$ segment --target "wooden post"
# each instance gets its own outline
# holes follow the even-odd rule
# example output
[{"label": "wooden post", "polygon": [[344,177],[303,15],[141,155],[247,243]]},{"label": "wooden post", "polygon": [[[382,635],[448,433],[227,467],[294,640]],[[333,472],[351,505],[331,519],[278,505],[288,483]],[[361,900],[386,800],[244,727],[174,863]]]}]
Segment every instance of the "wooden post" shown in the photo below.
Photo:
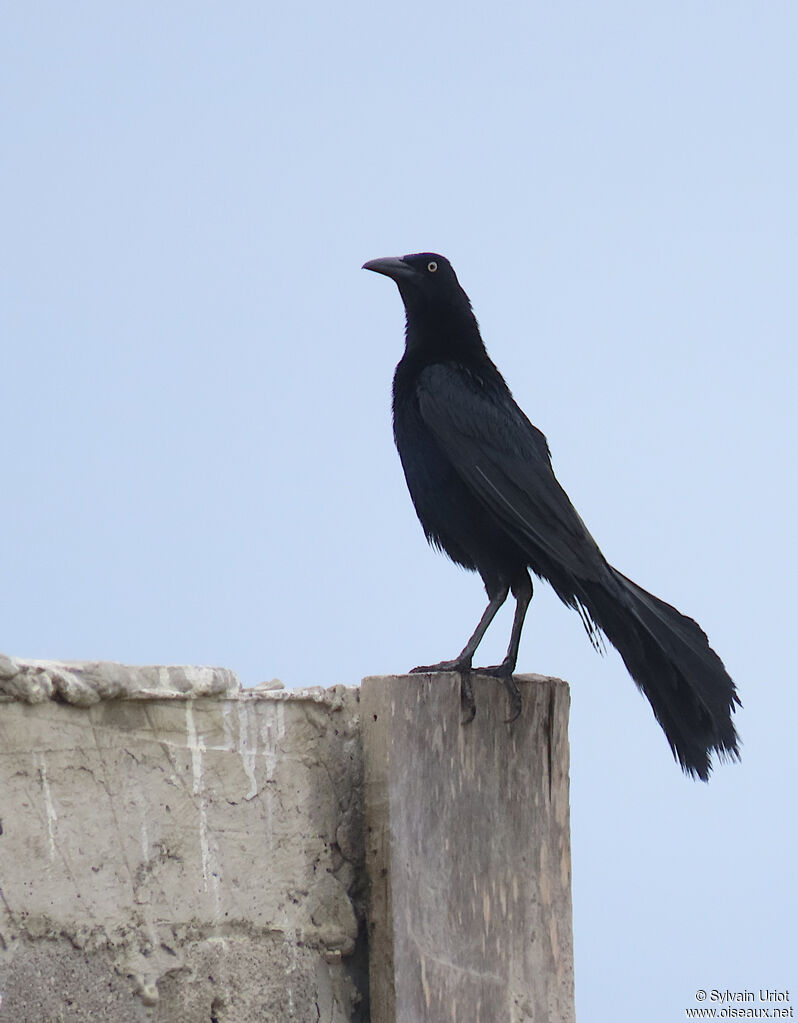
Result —
[{"label": "wooden post", "polygon": [[507,725],[508,705],[502,684],[491,678],[473,677],[476,719],[463,725],[458,674],[367,677],[361,688],[365,766],[366,850],[371,897],[369,918],[371,1023],[572,1023],[574,1018],[567,735],[569,692],[564,681],[534,675],[516,677],[523,695],[523,714]]}]

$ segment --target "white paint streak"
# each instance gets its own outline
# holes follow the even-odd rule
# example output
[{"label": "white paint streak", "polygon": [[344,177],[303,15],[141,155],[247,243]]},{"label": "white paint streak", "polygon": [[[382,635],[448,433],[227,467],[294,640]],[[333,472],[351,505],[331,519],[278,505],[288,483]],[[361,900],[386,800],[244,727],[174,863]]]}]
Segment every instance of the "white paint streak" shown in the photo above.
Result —
[{"label": "white paint streak", "polygon": [[220,705],[222,717],[222,724],[224,739],[224,749],[232,752],[235,748],[235,739],[230,705],[227,701],[223,701]]},{"label": "white paint streak", "polygon": [[284,708],[282,704],[278,704],[275,710],[275,721],[266,721],[262,727],[261,734],[264,747],[264,759],[266,767],[266,782],[273,782],[278,759],[278,742],[285,735]]},{"label": "white paint streak", "polygon": [[147,862],[150,858],[148,829],[147,816],[147,807],[140,790],[134,789],[133,797],[140,814],[140,834],[143,862]]},{"label": "white paint streak", "polygon": [[218,870],[212,862],[207,815],[207,803],[204,789],[203,756],[206,751],[205,745],[197,730],[194,718],[192,700],[186,700],[186,711],[187,746],[191,753],[193,781],[193,793],[198,797],[197,804],[199,816],[199,836],[204,890],[208,892],[209,882],[213,889],[216,907],[216,917],[218,918],[221,908]]},{"label": "white paint streak", "polygon": [[52,861],[55,857],[56,852],[55,835],[55,828],[58,818],[53,802],[47,774],[46,762],[44,752],[33,752],[34,763],[39,773],[42,786],[47,823],[50,857]]},{"label": "white paint streak", "polygon": [[250,787],[244,799],[248,801],[254,798],[258,793],[257,779],[255,770],[257,753],[257,730],[253,728],[254,745],[250,748],[249,733],[250,735],[248,705],[241,700],[238,704],[239,726],[239,742],[238,747],[245,773],[250,783]]},{"label": "white paint streak", "polygon": [[279,741],[285,734],[285,715],[283,703],[277,703],[274,709],[274,714],[269,716],[269,720],[265,721],[261,728],[261,739],[263,746],[263,757],[265,768],[264,785],[262,791],[265,802],[266,815],[265,820],[267,845],[271,846],[273,833],[273,814],[274,784],[279,753],[278,746]]},{"label": "white paint streak", "polygon": [[202,791],[202,755],[205,749],[198,738],[193,712],[193,700],[186,700],[186,707],[187,744],[192,758],[193,792],[197,796]]}]

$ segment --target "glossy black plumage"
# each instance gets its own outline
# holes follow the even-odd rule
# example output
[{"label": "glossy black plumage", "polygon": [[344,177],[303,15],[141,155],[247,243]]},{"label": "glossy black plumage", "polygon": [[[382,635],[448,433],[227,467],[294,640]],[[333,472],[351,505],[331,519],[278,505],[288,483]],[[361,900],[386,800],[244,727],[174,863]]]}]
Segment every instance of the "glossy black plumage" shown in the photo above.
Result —
[{"label": "glossy black plumage", "polygon": [[[405,353],[395,372],[393,394],[394,435],[411,496],[428,540],[462,566],[480,572],[490,600],[487,610],[463,651],[455,659],[413,670],[458,670],[467,679],[471,671],[487,672],[506,681],[517,717],[521,701],[512,679],[523,620],[533,590],[528,570],[549,581],[562,601],[578,611],[595,645],[602,631],[618,650],[635,682],[650,702],[677,759],[688,773],[707,780],[713,751],[723,758],[738,759],[738,741],[731,715],[738,700],[734,684],[697,623],[643,590],[609,565],[553,473],[546,438],[523,414],[485,350],[469,301],[447,259],[432,252],[366,262],[365,268],[390,276],[398,285],[407,316]],[[510,644],[504,662],[486,669],[472,669],[472,657],[489,624],[511,589],[517,602]]]}]

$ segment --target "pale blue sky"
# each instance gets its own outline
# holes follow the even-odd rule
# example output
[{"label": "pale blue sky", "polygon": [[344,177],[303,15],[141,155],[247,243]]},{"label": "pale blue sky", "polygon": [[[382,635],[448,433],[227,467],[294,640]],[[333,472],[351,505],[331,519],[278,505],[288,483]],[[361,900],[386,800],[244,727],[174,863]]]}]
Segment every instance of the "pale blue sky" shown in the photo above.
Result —
[{"label": "pale blue sky", "polygon": [[[289,685],[346,683],[456,654],[485,604],[480,583],[425,547],[391,442],[388,390],[402,347],[402,308],[394,286],[358,269],[366,259],[432,248],[450,257],[472,299],[491,353],[530,417],[548,436],[559,476],[610,562],[699,621],[741,687],[743,765],[719,769],[708,788],[682,778],[650,713],[615,654],[597,658],[572,615],[540,584],[522,644],[519,670],[556,674],[572,682],[572,813],[578,1014],[583,1021],[680,1021],[697,988],[796,988],[795,511],[797,269],[796,6],[790,2],[545,3],[280,5],[186,3],[5,3],[0,20],[3,398],[3,575],[0,651],[23,656],[217,664],[234,668],[248,685],[277,675]],[[505,613],[486,639],[486,658],[503,652],[510,620]]]}]

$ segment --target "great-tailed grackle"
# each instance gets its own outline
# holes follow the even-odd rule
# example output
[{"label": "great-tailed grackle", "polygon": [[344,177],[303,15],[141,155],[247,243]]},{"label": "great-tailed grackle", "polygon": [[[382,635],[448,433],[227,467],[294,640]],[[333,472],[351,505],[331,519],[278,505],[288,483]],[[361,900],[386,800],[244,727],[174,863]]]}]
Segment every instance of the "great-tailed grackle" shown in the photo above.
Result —
[{"label": "great-tailed grackle", "polygon": [[[367,261],[363,268],[389,276],[398,286],[406,311],[406,346],[392,383],[394,435],[412,500],[428,541],[463,567],[480,572],[490,601],[473,634],[456,659],[413,669],[420,672],[453,671],[461,673],[463,697],[474,715],[469,674],[479,672],[503,679],[511,696],[512,720],[521,710],[520,695],[513,680],[524,617],[533,594],[529,570],[550,583],[561,600],[579,613],[592,641],[599,649],[602,632],[618,650],[636,684],[649,701],[676,758],[687,773],[708,780],[713,750],[722,759],[739,759],[738,740],[731,715],[739,701],[734,684],[697,623],[629,580],[608,563],[553,473],[546,437],[526,418],[485,349],[471,305],[447,259],[433,252]],[[485,631],[511,590],[517,601],[509,645],[502,664],[473,670],[472,659]]]}]

